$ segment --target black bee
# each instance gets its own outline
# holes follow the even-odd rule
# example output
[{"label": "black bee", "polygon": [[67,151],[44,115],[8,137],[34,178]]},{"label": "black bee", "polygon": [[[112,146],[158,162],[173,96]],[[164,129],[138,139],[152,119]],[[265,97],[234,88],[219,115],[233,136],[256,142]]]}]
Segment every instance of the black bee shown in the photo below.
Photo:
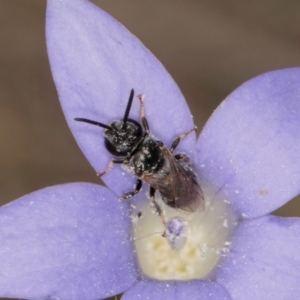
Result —
[{"label": "black bee", "polygon": [[144,113],[143,96],[138,96],[140,104],[141,125],[138,121],[128,118],[134,95],[134,91],[132,88],[129,98],[125,113],[123,119],[112,121],[109,125],[83,118],[75,118],[75,120],[95,125],[104,128],[105,140],[104,138],[106,149],[114,156],[108,166],[103,172],[98,174],[100,177],[110,171],[114,164],[123,164],[129,172],[139,177],[134,191],[126,193],[119,200],[124,200],[130,198],[138,193],[142,186],[143,181],[150,185],[150,197],[157,212],[163,220],[163,211],[155,200],[155,194],[156,190],[160,192],[162,199],[166,205],[176,209],[181,209],[188,212],[192,212],[204,210],[204,198],[196,176],[190,165],[188,157],[184,154],[173,154],[180,141],[190,133],[196,130],[196,127],[176,137],[169,149],[160,141],[151,136],[147,120]]}]

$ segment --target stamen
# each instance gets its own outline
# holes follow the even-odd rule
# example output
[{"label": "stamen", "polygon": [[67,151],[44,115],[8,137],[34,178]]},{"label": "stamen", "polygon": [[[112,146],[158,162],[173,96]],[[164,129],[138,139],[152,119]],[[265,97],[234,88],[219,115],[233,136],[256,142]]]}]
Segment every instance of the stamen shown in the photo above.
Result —
[{"label": "stamen", "polygon": [[166,229],[163,235],[163,237],[165,237],[169,244],[172,249],[178,251],[182,249],[185,245],[187,240],[187,230],[188,232],[187,222],[183,219],[179,217],[174,217],[167,221]]}]

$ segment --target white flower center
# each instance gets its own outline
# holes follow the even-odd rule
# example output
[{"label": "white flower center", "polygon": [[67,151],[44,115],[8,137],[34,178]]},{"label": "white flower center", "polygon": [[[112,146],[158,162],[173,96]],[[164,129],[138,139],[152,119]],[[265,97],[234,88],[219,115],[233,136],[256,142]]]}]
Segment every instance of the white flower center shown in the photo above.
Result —
[{"label": "white flower center", "polygon": [[185,232],[183,247],[180,243],[180,250],[173,250],[167,239],[162,236],[166,229],[157,215],[153,211],[149,204],[141,210],[141,215],[138,214],[136,210],[133,210],[133,234],[139,263],[142,270],[149,277],[160,280],[173,280],[171,279],[184,280],[207,278],[222,257],[228,253],[230,245],[229,235],[237,223],[234,214],[229,208],[226,199],[215,199],[212,201],[208,195],[205,195],[205,212],[196,212],[191,214],[178,210],[172,209],[164,205],[167,220],[177,216],[187,221],[187,232]]}]

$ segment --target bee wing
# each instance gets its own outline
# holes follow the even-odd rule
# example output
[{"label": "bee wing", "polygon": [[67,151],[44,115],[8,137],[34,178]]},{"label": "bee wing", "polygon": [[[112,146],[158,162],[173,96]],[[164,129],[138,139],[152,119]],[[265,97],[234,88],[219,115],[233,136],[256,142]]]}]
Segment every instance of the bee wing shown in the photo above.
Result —
[{"label": "bee wing", "polygon": [[171,152],[167,148],[163,148],[163,151],[165,159],[165,166],[157,174],[150,176],[146,176],[142,179],[147,182],[152,187],[159,191],[165,203],[174,208],[178,208],[190,212],[195,212],[196,210],[203,211],[204,209],[204,199],[203,194],[198,182],[196,174],[194,173],[189,164],[185,163],[184,164],[177,160]]}]

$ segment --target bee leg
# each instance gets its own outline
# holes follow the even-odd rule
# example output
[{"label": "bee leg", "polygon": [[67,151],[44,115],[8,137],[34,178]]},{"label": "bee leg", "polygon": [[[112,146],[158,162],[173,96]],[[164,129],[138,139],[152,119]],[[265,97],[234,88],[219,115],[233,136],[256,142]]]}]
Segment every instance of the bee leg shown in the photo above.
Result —
[{"label": "bee leg", "polygon": [[111,170],[114,164],[121,164],[125,162],[126,160],[126,158],[113,158],[109,163],[106,169],[102,172],[101,173],[97,173],[97,176],[100,177],[101,177],[107,173]]},{"label": "bee leg", "polygon": [[167,223],[165,219],[164,213],[163,209],[160,206],[156,201],[155,198],[155,194],[156,190],[152,187],[150,185],[150,198],[156,212],[160,218],[162,222],[164,225],[165,227]]},{"label": "bee leg", "polygon": [[195,125],[195,127],[191,129],[180,135],[174,139],[170,149],[170,152],[173,152],[179,144],[181,140],[182,139],[184,138],[189,134],[194,131],[196,132],[197,131],[197,127]]},{"label": "bee leg", "polygon": [[132,197],[137,194],[141,190],[142,184],[142,180],[140,179],[138,179],[135,187],[135,190],[131,192],[125,193],[122,197],[118,200],[123,201]]},{"label": "bee leg", "polygon": [[149,126],[147,120],[145,116],[144,109],[144,95],[139,95],[138,98],[140,102],[140,109],[141,121],[145,130],[146,135],[149,135],[150,131]]}]

